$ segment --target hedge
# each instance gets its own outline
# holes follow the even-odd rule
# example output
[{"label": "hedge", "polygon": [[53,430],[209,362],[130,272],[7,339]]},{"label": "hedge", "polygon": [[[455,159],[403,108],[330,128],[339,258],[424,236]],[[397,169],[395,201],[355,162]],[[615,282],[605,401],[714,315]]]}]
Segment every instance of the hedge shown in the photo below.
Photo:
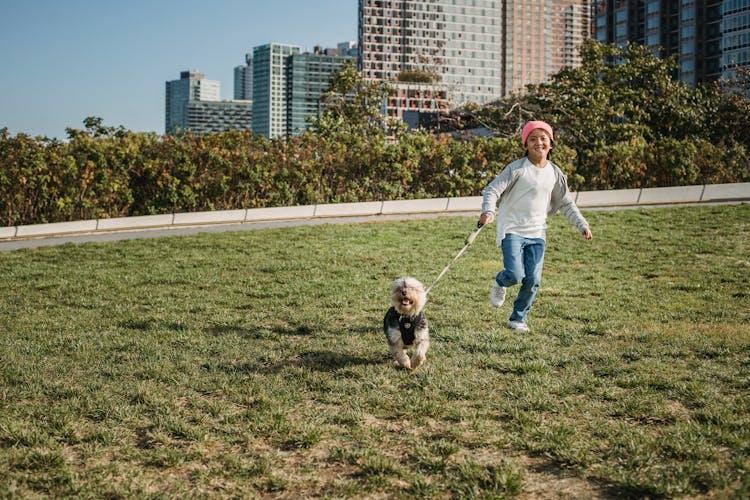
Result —
[{"label": "hedge", "polygon": [[[0,226],[8,226],[115,217],[244,208],[479,195],[484,186],[507,164],[523,154],[518,137],[462,140],[420,132],[407,134],[392,142],[338,137],[334,140],[309,133],[294,138],[270,140],[249,132],[229,131],[215,134],[170,136],[101,127],[99,122],[87,123],[86,130],[68,130],[69,140],[63,141],[19,134],[12,137],[6,128],[0,129]],[[551,158],[569,175],[569,185],[575,190],[681,185],[749,181],[747,154],[742,147],[674,139],[656,145],[640,141],[595,146],[579,153],[567,147],[560,137]]]}]

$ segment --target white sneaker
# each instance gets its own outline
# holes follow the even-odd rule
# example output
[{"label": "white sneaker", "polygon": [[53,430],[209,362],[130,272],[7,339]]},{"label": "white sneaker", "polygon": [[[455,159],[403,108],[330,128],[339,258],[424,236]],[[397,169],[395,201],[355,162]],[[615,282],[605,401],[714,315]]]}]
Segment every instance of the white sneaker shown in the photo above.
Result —
[{"label": "white sneaker", "polygon": [[519,332],[528,332],[529,328],[527,324],[522,322],[516,321],[509,321],[508,323],[508,327]]},{"label": "white sneaker", "polygon": [[501,307],[504,302],[506,294],[506,288],[501,286],[496,281],[491,289],[490,296],[490,301],[493,306],[497,308]]}]

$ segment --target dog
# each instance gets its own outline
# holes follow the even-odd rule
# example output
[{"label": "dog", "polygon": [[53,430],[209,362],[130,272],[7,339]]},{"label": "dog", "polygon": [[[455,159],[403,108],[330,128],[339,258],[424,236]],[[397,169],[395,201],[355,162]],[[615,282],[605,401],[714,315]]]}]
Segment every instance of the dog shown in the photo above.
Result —
[{"label": "dog", "polygon": [[[424,285],[413,277],[400,277],[391,284],[391,305],[384,318],[384,332],[393,358],[401,367],[411,370],[415,370],[424,364],[430,344],[427,319],[422,312],[427,297]],[[408,348],[413,348],[413,353],[410,359],[407,354]]]}]

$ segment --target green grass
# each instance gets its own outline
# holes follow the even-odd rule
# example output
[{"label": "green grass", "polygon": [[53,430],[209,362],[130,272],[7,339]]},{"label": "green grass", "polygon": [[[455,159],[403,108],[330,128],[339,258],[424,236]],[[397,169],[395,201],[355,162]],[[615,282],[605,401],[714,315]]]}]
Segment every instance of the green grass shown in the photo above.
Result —
[{"label": "green grass", "polygon": [[426,310],[433,341],[427,364],[413,374],[396,369],[389,358],[381,327],[391,279],[410,274],[429,284],[462,246],[476,219],[459,217],[405,222],[303,227],[77,245],[0,253],[0,496],[154,497],[158,496],[488,498],[545,495],[574,497],[748,497],[750,486],[750,205],[587,212],[596,239],[587,243],[560,217],[551,218],[543,283],[529,320],[532,331],[522,336],[503,328],[516,288],[499,313],[488,305],[488,291],[501,262],[492,231],[485,231],[432,291]]}]

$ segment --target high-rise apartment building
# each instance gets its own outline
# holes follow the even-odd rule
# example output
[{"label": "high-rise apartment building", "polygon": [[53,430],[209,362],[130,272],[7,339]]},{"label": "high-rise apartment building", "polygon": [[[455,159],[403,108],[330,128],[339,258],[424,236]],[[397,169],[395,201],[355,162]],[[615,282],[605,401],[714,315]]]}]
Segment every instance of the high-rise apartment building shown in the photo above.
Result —
[{"label": "high-rise apartment building", "polygon": [[337,43],[337,48],[339,52],[339,55],[343,56],[358,57],[358,42],[354,41],[349,41],[345,42]]},{"label": "high-rise apartment building", "polygon": [[[589,35],[590,1],[581,0],[359,0],[359,21],[360,67],[364,79],[387,81],[397,87],[395,105],[407,108],[396,108],[389,102],[386,107],[389,115],[401,117],[404,111],[426,104],[426,111],[445,108],[447,102],[452,108],[470,102],[483,104],[523,89],[528,83],[541,83],[564,66],[579,64],[578,45]],[[432,83],[410,81],[415,71],[438,76]],[[418,101],[401,98],[410,94],[432,97]]]},{"label": "high-rise apartment building", "polygon": [[286,136],[295,136],[301,134],[308,126],[308,118],[318,115],[321,110],[321,95],[328,89],[331,76],[342,69],[345,64],[356,64],[356,57],[349,55],[342,55],[341,51],[352,54],[352,47],[345,44],[339,44],[339,49],[323,49],[316,47],[313,53],[294,54],[288,57],[287,68],[287,95]]},{"label": "high-rise apartment building", "polygon": [[660,57],[676,56],[678,65],[676,78],[690,85],[717,80],[723,76],[730,76],[737,66],[750,66],[750,0],[596,0],[595,5],[595,20],[596,38],[602,42],[623,44],[630,41],[649,46]]},{"label": "high-rise apartment building", "polygon": [[750,71],[750,0],[724,0],[721,6],[721,14],[722,20],[721,29],[722,33],[721,48],[721,62],[722,76],[726,78],[732,78],[740,67]]},{"label": "high-rise apartment building", "polygon": [[253,48],[253,132],[271,138],[286,135],[287,91],[287,58],[292,55],[301,53],[302,49],[298,46],[274,43]]},{"label": "high-rise apartment building", "polygon": [[569,0],[560,2],[560,9],[555,12],[556,17],[553,21],[553,44],[560,49],[553,56],[552,72],[556,72],[565,67],[576,67],[581,65],[580,46],[584,41],[592,36],[591,0]]},{"label": "high-rise apartment building", "polygon": [[537,84],[545,81],[564,67],[574,67],[580,65],[579,47],[590,34],[590,0],[533,0],[517,1],[511,0],[505,2],[503,25],[505,29],[503,38],[502,77],[503,95],[521,91],[529,84]]},{"label": "high-rise apartment building", "polygon": [[485,103],[497,98],[502,94],[501,70],[503,2],[486,0],[359,0],[359,22],[360,68],[365,81],[378,80],[396,84],[401,80],[409,80],[408,74],[416,72],[431,73],[437,76],[437,81],[429,82],[409,81],[404,83],[413,90],[418,87],[421,93],[437,94],[450,92],[451,100],[458,105],[469,101]]},{"label": "high-rise apartment building", "polygon": [[234,67],[234,100],[252,100],[252,91],[253,73],[252,54],[245,54],[246,64]]},{"label": "high-rise apartment building", "polygon": [[[252,87],[253,97],[253,132],[270,138],[300,135],[308,126],[307,118],[319,114],[321,94],[328,88],[331,75],[341,69],[347,63],[356,64],[356,42],[344,42],[333,48],[322,49],[317,46],[313,52],[302,52],[302,48],[297,46],[273,43],[254,48],[251,64],[253,69]],[[236,70],[235,75],[235,87],[238,86]]]},{"label": "high-rise apartment building", "polygon": [[166,120],[165,129],[167,134],[173,134],[188,131],[199,133],[207,133],[223,131],[231,128],[241,130],[250,129],[252,122],[252,104],[248,101],[220,101],[220,82],[212,80],[206,80],[201,72],[193,71],[183,71],[180,80],[166,81]]},{"label": "high-rise apartment building", "polygon": [[194,101],[220,101],[220,82],[213,80],[207,80],[202,72],[194,71],[184,71],[180,73],[180,79],[166,82],[165,119],[165,133],[172,133],[187,130],[187,103]]}]

